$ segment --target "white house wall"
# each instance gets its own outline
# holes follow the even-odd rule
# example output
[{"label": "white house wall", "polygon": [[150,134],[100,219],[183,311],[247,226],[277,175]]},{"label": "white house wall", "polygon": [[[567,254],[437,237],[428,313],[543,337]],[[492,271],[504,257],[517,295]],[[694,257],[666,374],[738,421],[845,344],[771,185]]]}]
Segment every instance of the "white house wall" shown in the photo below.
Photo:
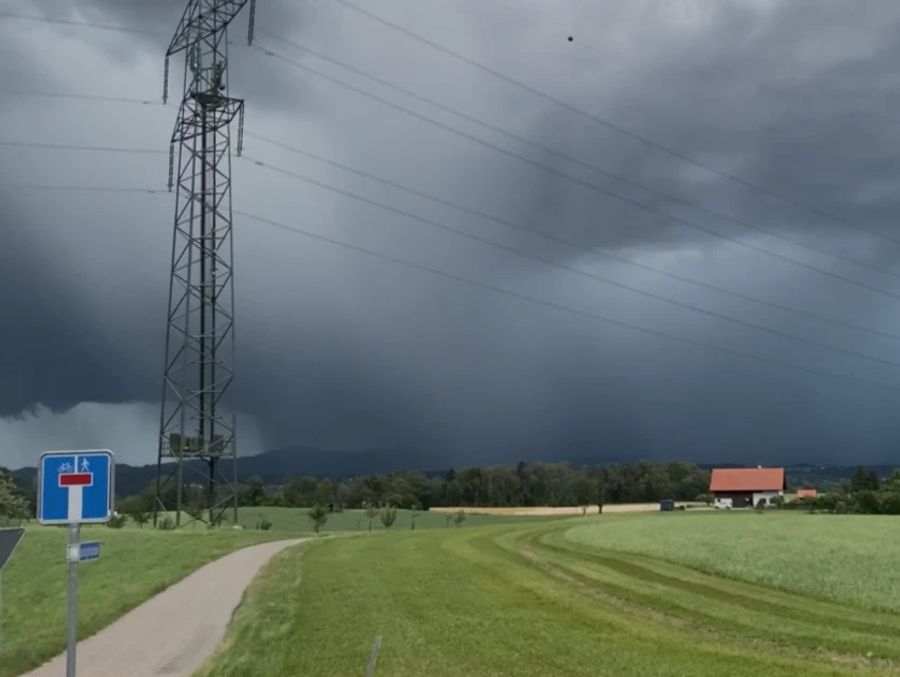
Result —
[{"label": "white house wall", "polygon": [[766,492],[753,492],[753,506],[757,505],[761,499],[764,499],[767,504],[771,503],[774,497],[783,495],[783,491],[770,491]]}]

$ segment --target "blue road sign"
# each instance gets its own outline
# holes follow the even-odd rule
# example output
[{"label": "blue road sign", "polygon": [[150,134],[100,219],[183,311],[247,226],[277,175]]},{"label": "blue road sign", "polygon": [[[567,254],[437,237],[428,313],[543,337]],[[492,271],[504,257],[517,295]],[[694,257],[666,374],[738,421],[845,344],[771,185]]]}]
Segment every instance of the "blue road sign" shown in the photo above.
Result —
[{"label": "blue road sign", "polygon": [[56,524],[105,523],[112,517],[114,494],[114,461],[112,453],[107,450],[47,452],[41,456],[39,471],[38,519],[41,524],[49,525]]}]

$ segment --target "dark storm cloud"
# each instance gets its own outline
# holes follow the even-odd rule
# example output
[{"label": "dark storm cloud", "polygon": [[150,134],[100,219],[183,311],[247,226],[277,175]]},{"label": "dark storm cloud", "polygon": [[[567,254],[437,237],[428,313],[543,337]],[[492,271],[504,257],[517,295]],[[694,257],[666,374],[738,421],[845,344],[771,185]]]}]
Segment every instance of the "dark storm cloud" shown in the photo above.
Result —
[{"label": "dark storm cloud", "polygon": [[[433,463],[604,455],[764,461],[887,459],[896,437],[897,392],[722,355],[479,290],[238,219],[236,238],[238,377],[235,406],[259,425],[259,444],[417,449]],[[900,248],[802,208],[785,205],[522,92],[330,2],[259,2],[257,44],[542,164],[552,171],[528,165],[235,43],[230,52],[231,92],[248,100],[246,129],[581,245],[575,249],[449,209],[247,138],[248,155],[552,261],[827,344],[900,362],[899,342],[787,314],[597,256],[595,247],[700,281],[852,323],[900,334],[895,299],[774,258],[600,193],[607,190],[751,245],[891,291],[900,291],[896,278],[810,251],[660,196],[665,193],[834,253],[890,269]],[[371,9],[535,86],[707,163],[837,216],[842,222],[891,234],[898,207],[893,154],[900,128],[895,120],[900,8],[890,2],[868,2],[862,7],[820,2],[453,2],[417,3],[395,0]],[[62,409],[84,402],[152,404],[158,399],[172,196],[17,191],[18,183],[161,186],[166,156],[88,156],[30,149],[0,156],[3,312],[16,326],[4,338],[0,411],[12,415],[40,404]],[[900,368],[881,366],[685,310],[479,244],[235,160],[235,207],[488,284],[645,327],[818,370],[900,385]],[[21,0],[17,11],[146,29],[148,36],[46,24],[5,23],[0,91],[30,88],[153,98],[161,91],[162,55],[184,2]],[[166,149],[175,108],[11,97],[0,98],[0,138]],[[657,191],[649,193],[459,120],[272,38],[272,32]],[[151,460],[155,448],[148,438],[127,451],[130,460]],[[178,99],[182,61],[172,61],[172,97]],[[239,44],[247,27],[243,16],[229,34]],[[555,171],[595,184],[600,192],[561,178]]]}]

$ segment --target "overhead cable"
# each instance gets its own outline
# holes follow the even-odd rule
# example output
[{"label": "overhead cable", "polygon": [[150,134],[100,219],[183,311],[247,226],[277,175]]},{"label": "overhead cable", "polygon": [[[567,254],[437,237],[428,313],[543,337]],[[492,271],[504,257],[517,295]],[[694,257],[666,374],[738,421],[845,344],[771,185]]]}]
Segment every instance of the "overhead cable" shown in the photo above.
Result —
[{"label": "overhead cable", "polygon": [[570,103],[499,71],[436,42],[410,29],[388,20],[347,0],[333,0],[346,8],[365,16],[374,21],[403,34],[444,54],[467,64],[515,87],[579,116],[647,146],[704,170],[714,175],[765,195],[781,203],[810,212],[844,226],[883,237],[886,235],[847,222],[839,217],[821,208],[787,196],[769,188],[713,166],[687,154]]},{"label": "overhead cable", "polygon": [[562,270],[651,299],[746,328],[752,329],[828,351],[844,354],[877,364],[900,368],[900,362],[834,346],[750,321],[706,309],[691,303],[681,301],[619,282],[613,279],[544,257],[527,253],[515,248],[446,224],[428,217],[375,200],[319,180],[281,168],[245,155],[246,160],[257,165],[339,195],[453,234],[459,237],[476,242],[521,258]]},{"label": "overhead cable", "polygon": [[455,281],[461,284],[513,298],[591,320],[645,334],[743,359],[791,369],[818,376],[850,381],[891,391],[900,391],[899,386],[841,373],[821,370],[709,343],[622,321],[593,312],[580,310],[569,306],[475,280],[460,275],[346,242],[236,209],[236,214],[276,228],[367,255],[387,262]]}]

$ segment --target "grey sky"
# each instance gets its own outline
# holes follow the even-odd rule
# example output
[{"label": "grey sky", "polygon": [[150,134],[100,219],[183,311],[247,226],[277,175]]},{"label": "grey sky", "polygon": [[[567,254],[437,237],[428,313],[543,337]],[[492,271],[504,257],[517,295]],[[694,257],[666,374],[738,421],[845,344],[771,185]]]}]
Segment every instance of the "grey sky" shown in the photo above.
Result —
[{"label": "grey sky", "polygon": [[[247,137],[246,155],[522,251],[672,299],[835,347],[900,363],[900,341],[761,306],[601,257],[591,247],[742,294],[899,336],[900,279],[872,268],[895,269],[899,245],[837,222],[895,236],[898,207],[896,165],[900,7],[896,3],[777,0],[647,2],[608,0],[380,0],[368,9],[536,88],[720,169],[836,216],[837,220],[782,203],[653,149],[492,77],[329,0],[259,1],[257,45],[503,148],[724,235],[728,240],[661,218],[448,132],[238,43],[245,39],[246,17],[231,30],[231,93],[247,98],[247,130],[583,246],[580,251],[415,197]],[[236,396],[244,452],[292,444],[330,448],[406,448],[442,464],[544,457],[673,457],[754,462],[891,460],[897,439],[900,392],[704,350],[460,284],[239,218],[236,222],[238,381]],[[28,190],[25,185],[163,188],[166,154],[90,153],[0,146],[0,311],[7,320],[0,362],[0,462],[29,464],[44,447],[111,446],[128,462],[153,462],[174,195]],[[234,208],[557,305],[823,372],[900,386],[900,369],[821,349],[680,308],[495,249],[314,187],[240,159],[234,162]],[[26,90],[159,99],[163,52],[181,14],[182,0],[9,0],[0,11],[160,31],[157,36],[0,18],[0,140],[166,149],[176,107],[26,96]],[[371,82],[271,37],[272,32],[525,138],[666,193],[869,267],[849,263],[660,198],[511,140]],[[182,63],[174,60],[171,94],[177,100]],[[810,267],[888,291],[882,295]]]}]

